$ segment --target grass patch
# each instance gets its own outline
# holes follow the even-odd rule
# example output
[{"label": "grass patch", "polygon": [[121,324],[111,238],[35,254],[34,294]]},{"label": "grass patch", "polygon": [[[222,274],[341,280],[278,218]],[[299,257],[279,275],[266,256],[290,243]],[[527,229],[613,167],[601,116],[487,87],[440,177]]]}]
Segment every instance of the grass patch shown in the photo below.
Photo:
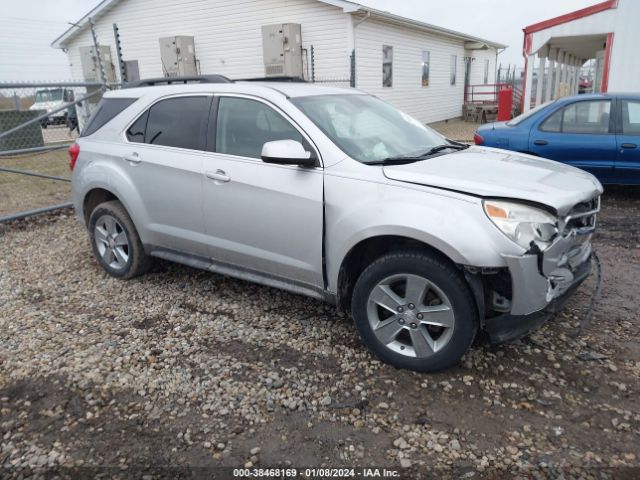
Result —
[{"label": "grass patch", "polygon": [[[71,201],[71,183],[11,173],[0,172],[0,215],[6,215],[32,209],[39,208]],[[37,154],[11,157],[0,157],[0,167],[4,167],[70,178],[70,174],[68,165],[69,159],[66,149]]]}]

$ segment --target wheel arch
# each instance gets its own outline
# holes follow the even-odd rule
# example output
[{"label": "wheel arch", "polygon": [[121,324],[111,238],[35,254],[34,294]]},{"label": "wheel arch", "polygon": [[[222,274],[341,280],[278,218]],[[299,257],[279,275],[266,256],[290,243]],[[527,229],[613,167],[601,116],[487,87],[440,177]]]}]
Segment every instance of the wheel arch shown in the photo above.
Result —
[{"label": "wheel arch", "polygon": [[86,225],[88,225],[91,212],[100,204],[104,202],[116,200],[122,203],[116,194],[105,188],[95,187],[88,191],[83,198],[82,207],[82,215]]},{"label": "wheel arch", "polygon": [[350,310],[350,299],[357,279],[367,266],[381,256],[398,250],[410,248],[428,253],[455,268],[459,267],[455,261],[441,250],[426,242],[408,236],[389,234],[380,234],[363,239],[351,247],[342,260],[338,271],[336,299],[338,306],[345,311]]}]

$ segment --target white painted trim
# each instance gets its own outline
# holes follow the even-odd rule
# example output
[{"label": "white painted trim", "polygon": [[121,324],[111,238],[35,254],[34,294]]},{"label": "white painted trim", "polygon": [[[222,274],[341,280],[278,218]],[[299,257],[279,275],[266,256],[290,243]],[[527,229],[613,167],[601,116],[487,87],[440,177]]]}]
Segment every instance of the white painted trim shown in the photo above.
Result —
[{"label": "white painted trim", "polygon": [[528,55],[526,74],[525,81],[525,88],[523,104],[523,113],[529,111],[531,107],[531,96],[533,72],[535,64],[535,55]]},{"label": "white painted trim", "polygon": [[539,62],[537,76],[536,100],[536,106],[540,105],[545,102],[543,102],[542,94],[543,90],[544,77],[545,69],[546,59],[544,56],[539,58]]},{"label": "white painted trim", "polygon": [[543,104],[551,100],[552,92],[552,86],[553,74],[555,71],[557,62],[552,58],[549,63],[548,70],[548,77],[543,99]]}]

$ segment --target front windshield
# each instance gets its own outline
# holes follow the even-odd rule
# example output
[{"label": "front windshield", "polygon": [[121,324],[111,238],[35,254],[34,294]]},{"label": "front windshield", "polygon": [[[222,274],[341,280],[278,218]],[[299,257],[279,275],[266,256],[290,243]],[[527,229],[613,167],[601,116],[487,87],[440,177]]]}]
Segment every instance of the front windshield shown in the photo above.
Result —
[{"label": "front windshield", "polygon": [[51,90],[43,90],[36,92],[35,103],[42,103],[47,102],[58,101],[62,100],[62,89],[55,89]]},{"label": "front windshield", "polygon": [[356,94],[339,94],[299,97],[291,100],[299,108],[342,150],[352,158],[364,163],[368,163],[401,156],[420,155],[432,148],[447,143],[444,137],[411,117],[397,110],[388,104],[372,96]]},{"label": "front windshield", "polygon": [[537,112],[555,102],[555,100],[549,101],[540,105],[536,106],[536,107],[525,112],[515,117],[511,120],[506,123],[506,125],[511,126],[515,126],[528,118]]}]

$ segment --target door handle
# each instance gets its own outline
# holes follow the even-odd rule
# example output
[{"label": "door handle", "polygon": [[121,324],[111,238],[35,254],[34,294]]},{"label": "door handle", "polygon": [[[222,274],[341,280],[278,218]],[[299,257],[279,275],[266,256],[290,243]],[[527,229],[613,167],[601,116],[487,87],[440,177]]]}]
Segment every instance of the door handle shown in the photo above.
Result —
[{"label": "door handle", "polygon": [[208,178],[213,180],[217,182],[221,182],[225,183],[230,181],[230,177],[222,170],[218,170],[215,172],[208,171],[204,173]]},{"label": "door handle", "polygon": [[544,140],[535,140],[533,144],[541,146],[548,145],[548,141]]},{"label": "door handle", "polygon": [[633,149],[637,148],[637,145],[632,143],[624,143],[620,146],[624,149]]},{"label": "door handle", "polygon": [[137,152],[135,152],[129,155],[125,155],[124,158],[127,162],[129,162],[133,164],[138,164],[143,160]]}]

